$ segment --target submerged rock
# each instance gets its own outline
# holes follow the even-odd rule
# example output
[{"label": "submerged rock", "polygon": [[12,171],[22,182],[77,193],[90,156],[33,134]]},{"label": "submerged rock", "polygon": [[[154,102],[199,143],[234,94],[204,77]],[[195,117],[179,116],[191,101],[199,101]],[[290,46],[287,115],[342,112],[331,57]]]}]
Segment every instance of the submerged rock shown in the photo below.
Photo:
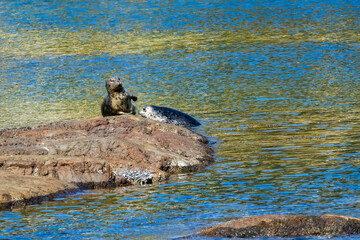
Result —
[{"label": "submerged rock", "polygon": [[345,234],[360,234],[360,218],[355,218],[336,215],[317,215],[313,216],[299,215],[261,215],[263,216],[246,217],[230,221],[207,228],[203,229],[195,234],[216,237],[241,238],[264,237],[284,237],[307,236],[311,236],[328,235],[333,236]]},{"label": "submerged rock", "polygon": [[[87,188],[117,186],[128,184],[141,184],[158,182],[167,178],[172,173],[195,171],[208,165],[213,161],[212,151],[208,144],[207,138],[187,129],[130,115],[123,115],[119,116],[73,121],[58,122],[32,127],[0,130],[0,171],[0,177],[3,171],[13,177],[22,176],[39,176],[58,179],[64,182],[70,182],[81,188]],[[44,182],[48,181],[45,177]]]}]

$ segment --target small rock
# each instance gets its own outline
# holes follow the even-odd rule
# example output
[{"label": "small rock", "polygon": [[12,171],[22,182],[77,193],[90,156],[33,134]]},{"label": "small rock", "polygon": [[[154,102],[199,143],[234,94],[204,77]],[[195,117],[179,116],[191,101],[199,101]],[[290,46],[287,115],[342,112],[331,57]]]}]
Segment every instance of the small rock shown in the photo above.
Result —
[{"label": "small rock", "polygon": [[264,215],[260,216],[246,217],[230,221],[207,228],[201,230],[194,235],[203,235],[211,237],[243,238],[262,237],[284,237],[307,236],[314,236],[327,235],[334,236],[346,234],[360,234],[360,218],[347,217],[336,215],[315,215],[311,216],[303,215]]}]

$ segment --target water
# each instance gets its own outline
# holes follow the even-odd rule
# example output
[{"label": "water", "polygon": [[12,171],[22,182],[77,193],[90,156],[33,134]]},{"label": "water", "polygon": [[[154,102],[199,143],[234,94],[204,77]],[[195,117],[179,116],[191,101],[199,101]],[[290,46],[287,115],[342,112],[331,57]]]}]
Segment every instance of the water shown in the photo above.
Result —
[{"label": "water", "polygon": [[210,137],[216,152],[216,163],[199,172],[174,176],[168,182],[158,185],[79,192],[78,194],[22,209],[0,213],[0,238],[29,239],[47,238],[62,239],[76,238],[93,239],[169,239],[193,234],[201,228],[239,217],[266,214],[338,214],[360,218],[360,184],[359,95],[360,5],[358,1],[284,1],[134,1],[64,1],[55,2],[39,1],[1,1],[0,6],[0,128],[16,127],[69,119],[82,119],[100,116],[100,104],[105,94],[104,80],[117,74],[123,79],[127,89],[138,96],[137,107],[149,104],[172,107],[187,112],[204,124],[197,131]]}]

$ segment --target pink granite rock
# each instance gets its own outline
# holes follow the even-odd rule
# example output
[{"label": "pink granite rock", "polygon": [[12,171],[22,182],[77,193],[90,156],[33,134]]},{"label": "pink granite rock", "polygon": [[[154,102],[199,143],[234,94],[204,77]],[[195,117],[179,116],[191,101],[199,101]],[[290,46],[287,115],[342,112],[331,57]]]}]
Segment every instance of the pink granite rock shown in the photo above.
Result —
[{"label": "pink granite rock", "polygon": [[181,172],[190,172],[209,165],[213,160],[212,151],[208,143],[207,138],[185,128],[141,118],[131,115],[119,116],[72,121],[59,122],[33,127],[0,130],[0,170],[14,176],[40,176],[58,179],[66,183],[73,183],[82,188],[117,186],[128,184],[137,184],[154,183],[168,178],[169,174]]}]

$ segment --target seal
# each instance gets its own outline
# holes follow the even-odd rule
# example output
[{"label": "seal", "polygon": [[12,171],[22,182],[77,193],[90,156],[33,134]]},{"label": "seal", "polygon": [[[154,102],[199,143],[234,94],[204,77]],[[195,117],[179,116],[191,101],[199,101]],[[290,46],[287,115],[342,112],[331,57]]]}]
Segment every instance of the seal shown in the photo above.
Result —
[{"label": "seal", "polygon": [[110,78],[106,82],[106,87],[108,94],[104,99],[101,105],[101,112],[103,117],[110,116],[126,114],[136,114],[136,109],[134,105],[130,100],[136,101],[138,97],[126,91],[119,77],[115,76]]},{"label": "seal", "polygon": [[201,125],[201,123],[191,116],[185,113],[178,110],[167,107],[162,107],[150,105],[144,107],[140,109],[139,114],[145,118],[176,125],[186,127],[195,127]]}]

